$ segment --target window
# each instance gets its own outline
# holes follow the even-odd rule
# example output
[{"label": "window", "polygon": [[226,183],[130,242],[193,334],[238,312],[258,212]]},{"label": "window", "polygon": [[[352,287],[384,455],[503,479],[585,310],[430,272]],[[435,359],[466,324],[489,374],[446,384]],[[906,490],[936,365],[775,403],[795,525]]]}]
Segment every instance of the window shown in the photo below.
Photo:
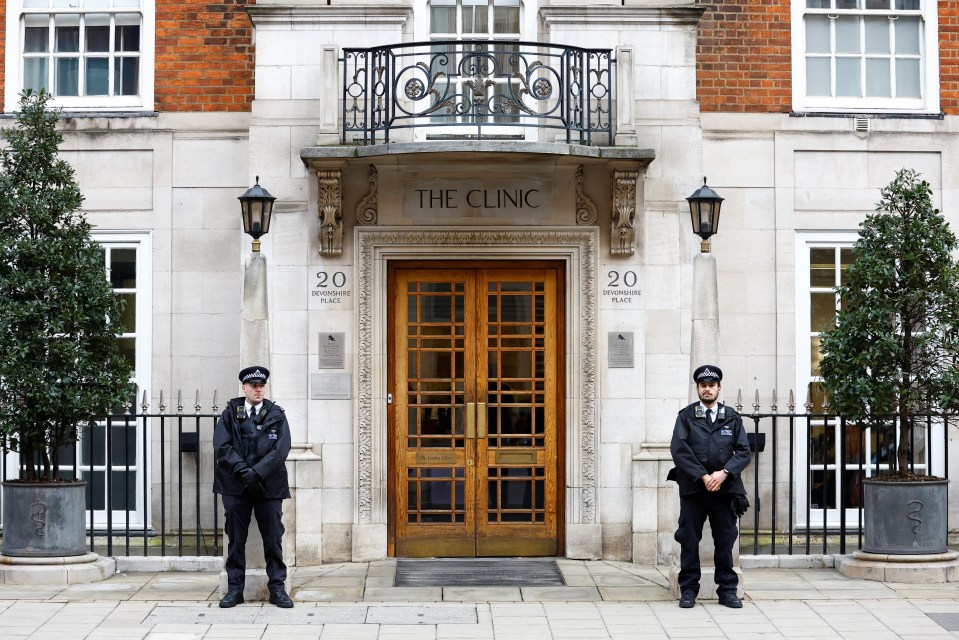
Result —
[{"label": "window", "polygon": [[887,112],[891,111],[938,112],[938,56],[936,3],[929,0],[794,0],[792,18],[794,110]]},{"label": "window", "polygon": [[[839,525],[841,509],[847,509],[847,522],[855,522],[860,506],[862,479],[890,468],[898,435],[897,428],[881,431],[869,429],[861,430],[849,424],[844,431],[840,420],[832,416],[819,387],[820,333],[834,326],[836,311],[843,304],[835,289],[845,282],[845,271],[854,259],[854,246],[858,237],[855,232],[798,234],[796,246],[796,263],[797,387],[800,391],[798,404],[805,404],[812,415],[805,427],[805,433],[797,432],[797,458],[800,469],[808,461],[809,475],[797,474],[797,518],[805,524],[805,500],[807,496],[811,507],[810,524]],[[914,450],[917,470],[942,468],[943,453],[936,450],[931,458],[924,431],[918,430]],[[936,424],[931,431],[933,441],[942,441],[942,424]],[[801,406],[796,409],[801,413],[807,409]]]},{"label": "window", "polygon": [[[145,453],[137,444],[144,441],[142,430],[146,428],[146,422],[123,414],[123,408],[119,409],[109,420],[96,423],[92,431],[83,431],[76,453],[83,480],[87,481],[88,506],[93,509],[95,523],[106,523],[108,518],[107,495],[107,481],[111,484],[109,514],[111,522],[139,526],[143,525],[145,515],[143,489],[146,470]],[[150,289],[151,273],[149,237],[144,235],[94,234],[94,238],[102,247],[106,277],[111,284],[116,295],[126,301],[122,317],[121,351],[132,365],[137,394],[129,411],[137,414],[144,391],[149,392],[151,363],[150,324]],[[62,465],[72,467],[74,456],[69,453],[60,460]]]},{"label": "window", "polygon": [[91,109],[106,110],[153,109],[153,0],[30,0],[22,0],[17,11],[8,9],[7,86],[5,99],[9,109],[17,103],[17,95],[21,89],[45,89],[55,97],[54,104],[67,109]]}]

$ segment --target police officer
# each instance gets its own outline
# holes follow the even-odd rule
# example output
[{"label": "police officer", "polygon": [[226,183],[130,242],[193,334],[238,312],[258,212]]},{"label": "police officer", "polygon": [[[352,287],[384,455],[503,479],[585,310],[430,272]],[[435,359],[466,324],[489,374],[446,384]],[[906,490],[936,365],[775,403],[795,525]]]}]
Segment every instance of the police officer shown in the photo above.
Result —
[{"label": "police officer", "polygon": [[228,537],[228,552],[225,566],[228,578],[228,592],[219,602],[220,608],[230,608],[243,603],[246,566],[245,549],[251,517],[254,513],[263,542],[270,603],[282,608],[293,608],[293,602],[285,590],[287,568],[283,560],[281,544],[284,527],[282,523],[282,500],[291,497],[285,462],[291,447],[290,429],[283,408],[264,398],[264,386],[269,376],[269,370],[261,366],[244,368],[239,374],[244,396],[231,399],[216,423],[213,439],[215,453],[214,492],[221,495],[225,513],[225,531]]},{"label": "police officer", "polygon": [[742,608],[742,603],[737,596],[738,579],[733,567],[733,546],[738,538],[737,517],[742,514],[745,491],[740,475],[750,461],[750,449],[740,414],[717,401],[721,389],[722,371],[713,364],[697,367],[693,375],[699,400],[680,411],[676,420],[671,442],[671,455],[676,466],[675,475],[680,494],[680,514],[675,539],[681,546],[679,581],[681,608],[693,608],[699,591],[701,572],[699,550],[705,519],[709,519],[715,546],[715,578],[719,603],[730,608]]}]

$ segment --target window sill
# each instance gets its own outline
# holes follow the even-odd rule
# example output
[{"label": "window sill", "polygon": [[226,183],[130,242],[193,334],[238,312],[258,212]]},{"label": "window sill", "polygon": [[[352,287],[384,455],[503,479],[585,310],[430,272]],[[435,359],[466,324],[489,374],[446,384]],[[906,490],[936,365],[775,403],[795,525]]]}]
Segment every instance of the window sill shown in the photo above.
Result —
[{"label": "window sill", "polygon": [[885,119],[909,119],[932,120],[944,120],[944,112],[934,113],[885,112],[871,112],[851,111],[824,112],[816,111],[806,111],[802,112],[792,111],[788,115],[792,117],[838,118],[862,118]]}]

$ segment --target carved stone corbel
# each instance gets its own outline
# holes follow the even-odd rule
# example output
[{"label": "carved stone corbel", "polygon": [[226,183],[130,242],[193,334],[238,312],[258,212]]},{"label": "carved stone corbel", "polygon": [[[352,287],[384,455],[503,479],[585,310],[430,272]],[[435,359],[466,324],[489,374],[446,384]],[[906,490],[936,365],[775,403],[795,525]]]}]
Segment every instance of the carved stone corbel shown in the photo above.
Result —
[{"label": "carved stone corbel", "polygon": [[342,174],[340,169],[322,170],[317,172],[318,184],[318,206],[319,228],[318,238],[320,245],[319,254],[329,256],[342,254],[343,248],[343,232],[341,182]]},{"label": "carved stone corbel", "polygon": [[368,193],[361,201],[356,209],[356,219],[358,224],[365,225],[374,225],[377,223],[378,211],[378,173],[375,165],[370,165],[368,180],[370,185],[370,189]]},{"label": "carved stone corbel", "polygon": [[616,170],[613,175],[613,185],[612,212],[610,234],[610,249],[611,255],[633,255],[635,237],[634,222],[636,210],[636,199],[638,171],[622,171]]},{"label": "carved stone corbel", "polygon": [[585,193],[583,189],[584,175],[583,165],[579,165],[577,169],[575,177],[576,183],[576,224],[581,225],[590,225],[596,223],[598,215],[597,207]]}]

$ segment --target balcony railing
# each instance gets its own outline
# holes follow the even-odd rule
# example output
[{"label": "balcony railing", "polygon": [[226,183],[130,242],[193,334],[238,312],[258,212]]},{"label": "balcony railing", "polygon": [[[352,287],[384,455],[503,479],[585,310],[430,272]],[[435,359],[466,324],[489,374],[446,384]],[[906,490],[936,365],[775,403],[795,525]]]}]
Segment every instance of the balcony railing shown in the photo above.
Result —
[{"label": "balcony railing", "polygon": [[564,130],[566,143],[595,144],[601,133],[607,141],[612,137],[613,59],[610,49],[588,49],[544,43],[482,40],[458,41],[452,40],[401,44],[365,49],[345,49],[343,57],[343,142],[387,143],[398,129],[425,129],[424,139],[527,139],[526,129]]}]

